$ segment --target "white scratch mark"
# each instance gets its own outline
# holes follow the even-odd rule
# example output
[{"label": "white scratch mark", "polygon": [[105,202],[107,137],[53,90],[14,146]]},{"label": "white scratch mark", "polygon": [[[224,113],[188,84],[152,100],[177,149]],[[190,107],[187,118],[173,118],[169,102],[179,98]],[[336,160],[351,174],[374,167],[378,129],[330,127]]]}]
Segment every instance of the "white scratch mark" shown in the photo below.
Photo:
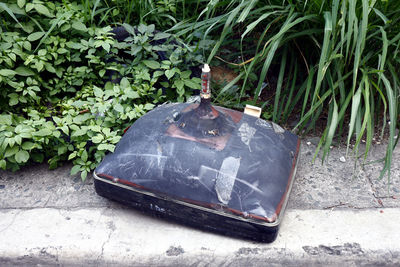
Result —
[{"label": "white scratch mark", "polygon": [[233,188],[240,165],[240,158],[228,157],[223,161],[217,177],[215,187],[218,199],[223,203],[226,204],[230,201]]},{"label": "white scratch mark", "polygon": [[235,179],[242,183],[246,185],[255,191],[263,195],[266,195],[263,191],[256,186],[244,180],[237,178]]},{"label": "white scratch mark", "polygon": [[157,153],[159,154],[145,154],[127,153],[123,154],[119,157],[125,158],[123,157],[128,156],[145,157],[156,158],[158,163],[158,167],[161,167],[161,159],[165,160],[169,157],[161,155],[161,151],[157,150]]},{"label": "white scratch mark", "polygon": [[243,123],[238,130],[239,132],[239,134],[237,134],[241,137],[241,141],[249,147],[251,153],[250,142],[256,132],[256,129],[250,126],[246,123]]},{"label": "white scratch mark", "polygon": [[282,127],[275,123],[272,123],[273,128],[275,132],[276,133],[281,134],[285,132],[285,131]]},{"label": "white scratch mark", "polygon": [[273,126],[269,123],[261,119],[257,119],[255,123],[256,125],[267,129],[271,129],[272,127]]}]

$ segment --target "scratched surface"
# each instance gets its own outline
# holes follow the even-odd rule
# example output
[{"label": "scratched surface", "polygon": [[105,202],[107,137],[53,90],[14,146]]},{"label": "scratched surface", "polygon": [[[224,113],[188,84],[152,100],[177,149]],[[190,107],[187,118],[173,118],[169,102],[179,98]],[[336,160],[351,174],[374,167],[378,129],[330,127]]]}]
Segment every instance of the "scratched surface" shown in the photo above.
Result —
[{"label": "scratched surface", "polygon": [[207,144],[165,134],[171,125],[181,126],[175,119],[189,104],[174,104],[159,107],[141,118],[129,129],[119,143],[114,153],[107,156],[96,170],[96,174],[104,174],[140,185],[154,192],[160,192],[178,199],[190,199],[204,203],[219,204],[246,214],[251,214],[274,220],[279,214],[278,206],[282,199],[286,197],[286,190],[296,152],[298,137],[278,126],[257,118],[244,114],[239,122],[234,123],[235,127],[229,135],[223,150],[214,149]]}]

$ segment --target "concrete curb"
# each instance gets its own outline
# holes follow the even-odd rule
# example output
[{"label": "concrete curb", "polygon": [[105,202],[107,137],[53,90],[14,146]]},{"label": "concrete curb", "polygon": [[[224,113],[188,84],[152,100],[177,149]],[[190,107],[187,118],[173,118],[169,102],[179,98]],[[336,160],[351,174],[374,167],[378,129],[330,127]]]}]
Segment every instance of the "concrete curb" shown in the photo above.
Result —
[{"label": "concrete curb", "polygon": [[[400,214],[400,160],[400,146],[394,152],[391,185],[388,191],[387,179],[377,180],[381,164],[372,164],[354,169],[354,163],[359,161],[349,156],[345,162],[338,160],[345,155],[345,147],[333,148],[327,161],[322,165],[318,157],[315,164],[311,163],[317,142],[313,138],[303,141],[298,169],[288,206],[276,241],[271,244],[262,244],[218,235],[147,216],[135,210],[112,202],[99,196],[94,191],[93,180],[90,176],[85,182],[69,175],[71,164],[50,172],[45,164],[27,167],[15,173],[0,171],[0,266],[23,265],[60,265],[170,266],[182,265],[207,266],[283,266],[400,266],[400,233],[398,229]],[[372,146],[370,161],[381,158],[384,154],[386,146]]]},{"label": "concrete curb", "polygon": [[0,245],[0,265],[14,264],[103,265],[125,266],[130,265],[152,266],[173,265],[197,266],[220,265],[246,266],[273,265],[299,266],[322,265],[400,265],[400,242],[393,242],[400,239],[398,228],[400,209],[369,209],[360,211],[348,210],[288,210],[277,240],[270,244],[264,244],[230,238],[205,232],[160,220],[130,209],[102,208],[68,209],[43,208],[39,209],[7,209],[1,211],[0,231],[2,238]]}]

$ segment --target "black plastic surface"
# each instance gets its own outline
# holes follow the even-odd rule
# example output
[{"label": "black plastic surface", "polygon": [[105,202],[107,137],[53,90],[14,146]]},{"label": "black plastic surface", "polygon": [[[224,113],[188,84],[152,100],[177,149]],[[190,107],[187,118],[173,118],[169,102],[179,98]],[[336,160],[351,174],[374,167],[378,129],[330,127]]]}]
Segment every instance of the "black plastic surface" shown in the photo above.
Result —
[{"label": "black plastic surface", "polygon": [[[236,216],[249,222],[273,228],[279,223],[280,214],[286,203],[294,172],[299,148],[298,137],[275,124],[235,111],[213,106],[222,122],[224,131],[212,131],[212,127],[203,133],[186,129],[190,112],[197,108],[197,104],[189,104],[185,103],[160,106],[136,121],[125,134],[118,144],[114,153],[107,155],[95,172],[98,176],[116,182],[103,186],[116,187],[121,184],[149,192],[162,197],[194,204],[212,210],[218,209],[230,216]],[[114,189],[102,190],[103,196],[124,201],[121,197],[112,195]],[[222,220],[220,227],[225,227]]]},{"label": "black plastic surface", "polygon": [[273,242],[276,238],[278,230],[278,226],[274,227],[266,227],[237,219],[216,214],[199,209],[178,204],[174,202],[135,192],[119,186],[113,186],[106,182],[99,180],[95,180],[95,187],[98,194],[105,197],[133,207],[141,211],[154,216],[174,221],[182,224],[217,233],[234,237],[254,240],[260,242]]}]

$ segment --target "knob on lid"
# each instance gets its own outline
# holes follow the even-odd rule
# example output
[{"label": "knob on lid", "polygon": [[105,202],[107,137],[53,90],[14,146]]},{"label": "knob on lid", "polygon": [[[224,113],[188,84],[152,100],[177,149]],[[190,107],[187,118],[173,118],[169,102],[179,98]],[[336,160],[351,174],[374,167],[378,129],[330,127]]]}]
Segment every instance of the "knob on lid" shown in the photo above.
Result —
[{"label": "knob on lid", "polygon": [[202,72],[210,72],[210,68],[208,64],[204,64],[203,69],[202,67]]}]

